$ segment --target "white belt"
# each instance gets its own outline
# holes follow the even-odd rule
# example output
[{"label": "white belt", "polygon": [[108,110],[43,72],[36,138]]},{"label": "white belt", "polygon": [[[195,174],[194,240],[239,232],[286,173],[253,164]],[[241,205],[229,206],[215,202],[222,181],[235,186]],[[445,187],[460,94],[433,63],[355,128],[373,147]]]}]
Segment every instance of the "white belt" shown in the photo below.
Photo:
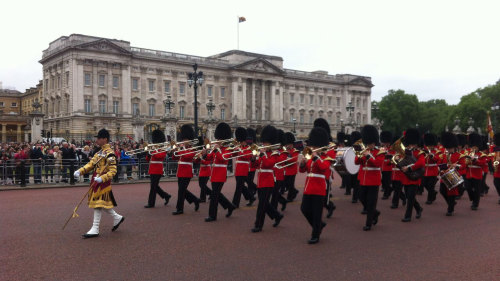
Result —
[{"label": "white belt", "polygon": [[379,172],[380,168],[376,167],[363,167],[363,170],[366,171],[373,171],[378,170]]},{"label": "white belt", "polygon": [[225,164],[213,164],[213,167],[227,168],[227,165]]},{"label": "white belt", "polygon": [[150,161],[150,164],[163,164],[163,162],[161,161]]},{"label": "white belt", "polygon": [[483,167],[473,165],[469,165],[471,166],[468,166],[468,168],[481,168]]},{"label": "white belt", "polygon": [[436,164],[427,164],[424,166],[429,167],[434,167],[438,165]]},{"label": "white belt", "polygon": [[250,162],[248,161],[236,161],[237,165],[238,163],[243,164],[248,164],[249,166]]},{"label": "white belt", "polygon": [[192,166],[193,163],[191,162],[178,162],[178,164],[181,164],[188,165]]},{"label": "white belt", "polygon": [[400,171],[400,169],[398,168],[392,168],[392,171]]},{"label": "white belt", "polygon": [[200,167],[209,167],[212,165],[201,164]]},{"label": "white belt", "polygon": [[269,169],[259,169],[259,172],[261,172],[274,173],[274,171]]},{"label": "white belt", "polygon": [[325,175],[321,174],[309,173],[308,172],[307,177],[314,177],[321,178],[325,179]]}]

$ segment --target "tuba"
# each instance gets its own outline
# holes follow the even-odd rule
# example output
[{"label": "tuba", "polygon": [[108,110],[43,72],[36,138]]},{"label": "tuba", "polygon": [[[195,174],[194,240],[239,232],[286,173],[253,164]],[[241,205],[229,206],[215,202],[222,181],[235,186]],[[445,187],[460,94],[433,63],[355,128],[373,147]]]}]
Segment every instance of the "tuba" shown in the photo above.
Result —
[{"label": "tuba", "polygon": [[[396,152],[395,156],[390,160],[394,165],[401,170],[403,167],[408,166],[415,163],[418,160],[411,154],[407,155],[405,146],[402,142],[403,136],[397,140],[391,145],[391,149]],[[414,171],[408,171],[404,172],[407,177],[411,180],[418,180],[423,176],[425,172],[425,168],[421,168]]]}]

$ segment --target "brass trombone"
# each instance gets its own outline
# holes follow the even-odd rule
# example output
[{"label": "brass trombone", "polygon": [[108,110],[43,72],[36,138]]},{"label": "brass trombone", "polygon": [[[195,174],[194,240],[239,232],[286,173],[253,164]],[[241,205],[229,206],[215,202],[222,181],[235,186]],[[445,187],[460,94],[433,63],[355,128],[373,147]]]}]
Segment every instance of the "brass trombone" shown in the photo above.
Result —
[{"label": "brass trombone", "polygon": [[[207,139],[205,139],[204,144],[187,148],[183,150],[180,151],[184,152],[195,152],[199,153],[200,152],[204,149],[208,149],[215,144],[220,144],[231,143],[235,141],[233,138],[228,139],[214,141],[210,141]],[[176,151],[175,153],[174,151],[174,156],[178,156]]]},{"label": "brass trombone", "polygon": [[168,142],[159,143],[151,144],[147,144],[145,147],[137,149],[127,151],[124,153],[128,156],[131,156],[137,154],[154,151],[167,146],[171,146],[172,145],[172,141],[168,141]]},{"label": "brass trombone", "polygon": [[[302,153],[307,160],[311,159],[312,157],[312,153],[322,151],[329,151],[335,149],[336,145],[335,143],[331,142],[329,145],[313,149],[310,147],[305,147]],[[327,160],[331,160],[330,161],[336,160],[331,158]]]}]

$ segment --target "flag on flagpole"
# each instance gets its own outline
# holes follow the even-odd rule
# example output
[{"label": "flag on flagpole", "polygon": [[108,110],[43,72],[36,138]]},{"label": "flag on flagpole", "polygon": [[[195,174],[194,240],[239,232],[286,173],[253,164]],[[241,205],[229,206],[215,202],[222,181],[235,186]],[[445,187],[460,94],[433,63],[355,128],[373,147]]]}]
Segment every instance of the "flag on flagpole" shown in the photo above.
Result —
[{"label": "flag on flagpole", "polygon": [[244,17],[238,17],[238,23],[241,23],[246,21],[246,18]]},{"label": "flag on flagpole", "polygon": [[494,135],[491,119],[489,111],[487,114],[488,122],[487,131],[488,129],[488,135],[491,141],[492,139],[493,141]]}]

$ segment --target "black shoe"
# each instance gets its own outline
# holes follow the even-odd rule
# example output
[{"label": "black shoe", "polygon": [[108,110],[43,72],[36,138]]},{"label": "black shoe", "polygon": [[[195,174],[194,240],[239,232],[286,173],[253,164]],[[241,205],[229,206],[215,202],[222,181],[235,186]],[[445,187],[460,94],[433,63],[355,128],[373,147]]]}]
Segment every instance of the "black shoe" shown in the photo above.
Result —
[{"label": "black shoe", "polygon": [[251,229],[251,232],[255,233],[263,231],[262,230],[262,228],[258,227],[253,227],[255,228]]},{"label": "black shoe", "polygon": [[364,231],[368,231],[371,230],[371,226],[364,226],[363,229]]},{"label": "black shoe", "polygon": [[283,202],[285,203],[282,203],[281,211],[284,211],[285,210],[287,205],[287,201]]},{"label": "black shoe", "polygon": [[117,225],[113,226],[112,231],[112,232],[116,231],[123,221],[124,221],[125,217],[122,217],[120,221],[119,221]]},{"label": "black shoe", "polygon": [[402,200],[402,205],[405,206],[406,206],[406,200]]},{"label": "black shoe", "polygon": [[453,212],[449,211],[446,213],[446,216],[452,216]]},{"label": "black shoe", "polygon": [[195,209],[193,210],[198,211],[200,206],[199,204],[199,201],[195,201],[194,203],[195,205]]},{"label": "black shoe", "polygon": [[420,208],[416,213],[416,218],[419,219],[420,219],[423,211],[423,208]]},{"label": "black shoe", "polygon": [[434,202],[431,201],[429,200],[425,202],[425,204],[430,205]]},{"label": "black shoe", "polygon": [[404,218],[403,217],[402,222],[410,222],[411,220],[411,218]]},{"label": "black shoe", "polygon": [[333,213],[336,208],[336,206],[332,204],[330,204],[328,208],[327,218],[330,218],[331,217]]},{"label": "black shoe", "polygon": [[399,207],[396,205],[391,205],[390,208],[392,209],[396,209]]},{"label": "black shoe", "polygon": [[367,215],[367,210],[363,209],[361,212],[361,214],[365,215],[366,213]]},{"label": "black shoe", "polygon": [[308,240],[308,244],[315,244],[319,242],[319,238],[312,238]]},{"label": "black shoe", "polygon": [[385,200],[386,200],[390,197],[387,196],[384,196],[380,199]]},{"label": "black shoe", "polygon": [[200,203],[206,203],[206,199],[200,199]]},{"label": "black shoe", "polygon": [[153,208],[156,206],[149,205],[145,205],[144,208]]},{"label": "black shoe", "polygon": [[228,218],[232,215],[233,211],[237,208],[234,206],[230,206],[228,209],[228,213],[226,215],[227,219]]},{"label": "black shoe", "polygon": [[324,222],[322,222],[321,231],[322,231],[324,227],[326,227],[327,224]]},{"label": "black shoe", "polygon": [[376,225],[378,223],[378,219],[381,213],[379,212],[381,211],[377,211],[374,216],[373,221],[372,220],[373,225]]},{"label": "black shoe", "polygon": [[358,200],[356,199],[354,199],[350,202],[353,203],[358,203]]},{"label": "black shoe", "polygon": [[164,206],[165,205],[167,205],[168,204],[171,197],[171,195],[167,194],[167,195],[164,200],[165,200]]},{"label": "black shoe", "polygon": [[205,222],[209,222],[216,221],[216,219],[212,217],[207,217],[206,219],[205,217]]},{"label": "black shoe", "polygon": [[471,210],[476,210],[474,211],[478,210],[478,207],[473,205],[472,207],[471,205]]},{"label": "black shoe", "polygon": [[82,237],[84,239],[97,237],[100,235],[98,234],[83,234]]},{"label": "black shoe", "polygon": [[344,195],[351,195],[351,192],[345,192]]},{"label": "black shoe", "polygon": [[499,199],[498,204],[500,204],[500,200]]},{"label": "black shoe", "polygon": [[277,227],[280,223],[280,222],[283,218],[284,217],[283,215],[279,215],[279,216],[275,218],[275,223],[274,221],[273,227]]},{"label": "black shoe", "polygon": [[183,214],[183,210],[177,210],[173,212],[172,211],[172,215],[178,215]]},{"label": "black shoe", "polygon": [[245,205],[247,206],[252,206],[253,204],[256,200],[255,196],[254,198],[253,196],[252,198],[250,198],[249,202]]}]

